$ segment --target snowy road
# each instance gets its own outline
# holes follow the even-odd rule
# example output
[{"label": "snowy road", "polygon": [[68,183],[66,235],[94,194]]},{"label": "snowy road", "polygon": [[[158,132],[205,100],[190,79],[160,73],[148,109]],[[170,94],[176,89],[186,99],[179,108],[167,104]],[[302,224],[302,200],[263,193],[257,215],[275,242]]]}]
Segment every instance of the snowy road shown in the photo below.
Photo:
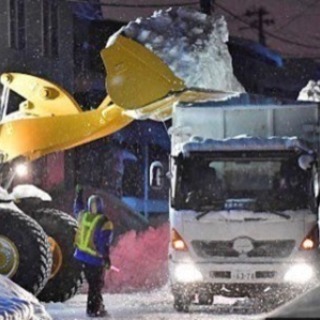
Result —
[{"label": "snowy road", "polygon": [[[177,313],[172,306],[172,298],[167,289],[162,289],[151,293],[119,294],[105,294],[104,299],[107,309],[110,314],[110,319],[121,320],[180,320],[188,319],[192,320],[213,319],[224,320],[242,320],[265,319],[266,314],[255,314],[247,308],[244,308],[243,302],[237,307],[231,305],[237,300],[217,297],[215,306],[207,307],[191,306],[189,314]],[[45,307],[54,320],[74,320],[91,319],[85,316],[86,295],[79,295],[65,303],[47,304]]]}]

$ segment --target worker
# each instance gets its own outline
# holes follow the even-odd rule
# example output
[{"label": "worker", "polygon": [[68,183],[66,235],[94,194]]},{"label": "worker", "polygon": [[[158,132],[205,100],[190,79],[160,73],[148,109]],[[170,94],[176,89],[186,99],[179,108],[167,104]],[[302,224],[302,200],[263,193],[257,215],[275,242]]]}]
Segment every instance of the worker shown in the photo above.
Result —
[{"label": "worker", "polygon": [[87,314],[90,317],[101,317],[107,315],[103,302],[102,291],[104,284],[105,272],[110,269],[110,265],[109,250],[113,235],[113,225],[105,213],[103,200],[100,196],[92,195],[88,198],[87,207],[84,211],[82,195],[83,191],[81,187],[77,186],[76,191],[76,196],[74,206],[74,213],[78,219],[79,227],[77,231],[75,241],[76,249],[74,255],[75,258],[83,263],[85,277],[88,283]]}]

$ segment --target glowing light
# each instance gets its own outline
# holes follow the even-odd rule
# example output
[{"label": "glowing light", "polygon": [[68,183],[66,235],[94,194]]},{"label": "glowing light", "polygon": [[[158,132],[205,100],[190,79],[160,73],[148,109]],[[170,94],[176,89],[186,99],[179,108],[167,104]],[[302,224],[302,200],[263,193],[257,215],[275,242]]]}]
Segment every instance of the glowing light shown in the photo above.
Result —
[{"label": "glowing light", "polygon": [[180,264],[176,266],[174,273],[175,277],[178,282],[188,283],[193,282],[198,282],[203,280],[203,277],[200,271],[192,264]]},{"label": "glowing light", "polygon": [[177,240],[176,240],[172,242],[172,244],[173,248],[179,251],[182,251],[186,249],[186,246],[184,242],[182,241],[184,240],[179,240],[181,239]]},{"label": "glowing light", "polygon": [[314,248],[314,244],[315,245],[313,240],[306,238],[308,239],[305,239],[301,245],[302,248],[306,250],[309,250]]},{"label": "glowing light", "polygon": [[177,250],[178,251],[187,251],[188,249],[186,244],[180,234],[174,229],[172,229],[171,236],[171,242],[173,249]]},{"label": "glowing light", "polygon": [[284,280],[288,282],[303,283],[305,283],[311,279],[314,274],[313,270],[309,265],[305,264],[298,264],[293,266],[287,271],[287,272],[284,277]]},{"label": "glowing light", "polygon": [[15,173],[20,177],[24,177],[28,175],[28,169],[27,165],[23,164],[20,164],[15,167]]}]

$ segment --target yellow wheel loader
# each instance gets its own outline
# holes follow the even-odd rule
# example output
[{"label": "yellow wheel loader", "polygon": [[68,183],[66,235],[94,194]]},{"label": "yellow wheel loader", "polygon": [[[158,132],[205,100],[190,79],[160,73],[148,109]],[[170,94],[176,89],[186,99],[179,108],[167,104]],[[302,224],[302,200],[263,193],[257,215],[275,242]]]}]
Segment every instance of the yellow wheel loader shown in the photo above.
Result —
[{"label": "yellow wheel loader", "polygon": [[[170,118],[173,104],[178,101],[193,101],[211,98],[222,99],[233,94],[231,93],[186,88],[183,81],[175,76],[166,64],[146,48],[134,41],[119,35],[112,45],[100,52],[108,74],[106,82],[107,90],[109,94],[96,109],[84,112],[71,95],[59,86],[43,79],[29,75],[16,73],[7,73],[0,76],[3,87],[0,112],[0,158],[2,164],[17,158],[32,160],[56,151],[66,150],[109,135],[126,126],[136,119],[150,119],[161,121]],[[72,258],[73,252],[73,239],[76,228],[76,221],[66,214],[52,209],[26,205],[26,200],[18,191],[20,197],[8,195],[4,202],[14,201],[20,209],[16,207],[8,209],[5,204],[0,205],[0,273],[6,274],[19,284],[36,294],[44,301],[64,301],[75,294],[82,281],[81,268]],[[7,114],[10,89],[26,100],[21,103],[18,111]],[[40,198],[37,191],[28,192],[28,198]],[[44,195],[42,200],[49,197]]]}]

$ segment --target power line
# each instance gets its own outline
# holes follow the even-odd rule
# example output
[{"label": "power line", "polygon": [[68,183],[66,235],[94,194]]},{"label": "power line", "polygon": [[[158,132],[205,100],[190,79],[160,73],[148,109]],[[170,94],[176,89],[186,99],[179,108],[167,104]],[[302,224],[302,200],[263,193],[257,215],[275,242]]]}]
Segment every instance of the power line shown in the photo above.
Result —
[{"label": "power line", "polygon": [[317,4],[319,3],[318,0],[315,0],[314,2],[308,5],[300,12],[294,16],[281,26],[279,27],[275,30],[276,32],[281,30],[289,26],[293,22],[299,18],[306,12],[308,11]]},{"label": "power line", "polygon": [[254,28],[258,30],[259,42],[261,44],[265,46],[266,46],[265,31],[265,26],[268,26],[275,23],[273,19],[265,18],[266,15],[267,17],[270,13],[263,7],[258,7],[260,8],[250,10],[246,10],[244,16],[251,19],[253,16],[254,18],[255,19],[250,22],[249,21],[250,28]]},{"label": "power line", "polygon": [[75,3],[92,4],[90,5],[105,7],[111,7],[132,8],[163,8],[167,6],[171,7],[190,6],[197,5],[199,4],[198,0],[196,3],[195,1],[191,2],[184,2],[173,4],[145,4],[135,4],[115,3],[103,3],[105,2],[99,3],[94,3],[87,0],[68,0],[68,2]]},{"label": "power line", "polygon": [[[320,46],[315,46],[302,43],[295,41],[290,40],[274,34],[270,32],[266,31],[265,30],[265,34],[266,34],[270,37],[292,45],[303,47],[311,49],[320,49]],[[215,5],[233,17],[237,20],[249,26],[251,25],[245,21],[226,8],[217,3],[215,3]]]}]

